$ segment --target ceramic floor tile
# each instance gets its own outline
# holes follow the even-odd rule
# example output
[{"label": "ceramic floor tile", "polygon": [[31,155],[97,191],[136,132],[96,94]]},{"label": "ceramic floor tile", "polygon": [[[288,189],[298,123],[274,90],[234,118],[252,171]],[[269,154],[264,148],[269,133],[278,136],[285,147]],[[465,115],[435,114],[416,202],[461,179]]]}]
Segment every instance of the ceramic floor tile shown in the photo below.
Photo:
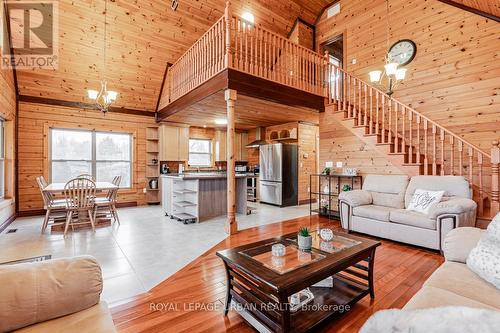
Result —
[{"label": "ceramic floor tile", "polygon": [[[12,234],[0,233],[0,262],[22,259],[42,255],[51,254],[53,259],[86,254],[94,256],[102,267],[104,282],[104,289],[102,299],[115,304],[150,289],[170,276],[228,236],[224,232],[225,217],[219,217],[196,224],[184,225],[165,216],[160,205],[118,209],[121,225],[115,224],[109,227],[97,228],[96,233],[89,230],[70,231],[65,238],[61,232],[51,233],[49,229],[43,234],[39,233],[43,217],[30,217],[16,219],[8,229],[17,228],[17,232]],[[309,214],[309,205],[283,208],[252,203],[256,208],[255,214],[247,215],[237,215],[239,230],[264,225]]]}]

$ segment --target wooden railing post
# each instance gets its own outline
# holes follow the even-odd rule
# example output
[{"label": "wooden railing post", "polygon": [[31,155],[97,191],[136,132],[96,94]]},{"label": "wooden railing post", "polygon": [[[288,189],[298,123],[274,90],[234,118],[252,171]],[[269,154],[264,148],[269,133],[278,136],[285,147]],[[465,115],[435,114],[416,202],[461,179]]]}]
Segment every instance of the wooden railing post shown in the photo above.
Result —
[{"label": "wooden railing post", "polygon": [[324,94],[328,101],[328,103],[331,103],[332,96],[331,95],[331,86],[329,68],[329,54],[328,50],[325,50],[324,55],[324,70],[321,72],[325,73],[325,86],[324,90],[325,92]]},{"label": "wooden railing post", "polygon": [[232,60],[231,45],[231,24],[232,18],[230,5],[230,1],[226,1],[226,5],[224,14],[225,20],[225,35],[226,39],[225,52],[225,67],[227,68],[231,67]]},{"label": "wooden railing post", "polygon": [[491,216],[493,216],[500,211],[499,192],[499,176],[500,154],[500,149],[499,142],[500,141],[496,140],[492,142],[491,155],[491,166],[492,170],[491,175],[492,179],[491,188]]}]

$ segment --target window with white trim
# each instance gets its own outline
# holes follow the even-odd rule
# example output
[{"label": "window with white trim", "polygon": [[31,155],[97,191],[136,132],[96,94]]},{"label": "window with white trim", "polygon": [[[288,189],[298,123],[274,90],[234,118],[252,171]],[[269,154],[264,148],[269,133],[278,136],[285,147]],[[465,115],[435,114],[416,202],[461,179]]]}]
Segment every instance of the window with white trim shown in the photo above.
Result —
[{"label": "window with white trim", "polygon": [[65,182],[81,174],[91,174],[98,181],[104,181],[111,182],[114,176],[121,175],[122,179],[120,188],[131,188],[132,180],[132,144],[133,142],[132,135],[128,133],[122,133],[52,128],[50,132],[50,178],[51,182]]},{"label": "window with white trim", "polygon": [[0,118],[0,199],[3,199],[5,195],[5,145],[4,124],[4,120]]},{"label": "window with white trim", "polygon": [[212,163],[211,140],[207,139],[189,139],[189,159],[188,163],[190,166],[201,167],[210,167]]}]

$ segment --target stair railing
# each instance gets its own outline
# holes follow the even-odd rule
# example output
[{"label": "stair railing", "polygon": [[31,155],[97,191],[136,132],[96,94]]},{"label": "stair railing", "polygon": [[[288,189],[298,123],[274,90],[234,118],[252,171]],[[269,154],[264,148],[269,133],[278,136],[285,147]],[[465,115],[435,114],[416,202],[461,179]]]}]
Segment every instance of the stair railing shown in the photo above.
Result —
[{"label": "stair railing", "polygon": [[[354,119],[357,126],[365,127],[367,135],[377,135],[378,143],[390,145],[392,154],[400,154],[406,157],[406,165],[421,166],[421,174],[428,175],[464,175],[471,185],[474,197],[478,203],[478,214],[483,217],[489,203],[490,213],[498,212],[498,167],[494,168],[493,153],[489,154],[450,131],[412,108],[407,106],[364,81],[346,72],[334,64],[327,63],[326,69],[327,103],[344,112],[346,118]],[[325,63],[329,54],[325,53]]]}]

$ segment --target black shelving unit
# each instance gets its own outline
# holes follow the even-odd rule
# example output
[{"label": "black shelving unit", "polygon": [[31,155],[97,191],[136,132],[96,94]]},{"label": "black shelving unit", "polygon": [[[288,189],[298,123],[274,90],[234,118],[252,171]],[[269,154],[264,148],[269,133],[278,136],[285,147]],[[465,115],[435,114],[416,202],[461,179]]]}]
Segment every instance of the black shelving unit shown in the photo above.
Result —
[{"label": "black shelving unit", "polygon": [[[316,213],[322,216],[325,216],[329,218],[339,219],[340,217],[338,205],[338,197],[341,191],[342,192],[345,185],[350,185],[350,190],[361,189],[362,181],[362,176],[353,176],[333,174],[329,175],[323,174],[312,174],[310,177],[310,214]],[[313,182],[313,179],[317,179],[316,186]]]}]

